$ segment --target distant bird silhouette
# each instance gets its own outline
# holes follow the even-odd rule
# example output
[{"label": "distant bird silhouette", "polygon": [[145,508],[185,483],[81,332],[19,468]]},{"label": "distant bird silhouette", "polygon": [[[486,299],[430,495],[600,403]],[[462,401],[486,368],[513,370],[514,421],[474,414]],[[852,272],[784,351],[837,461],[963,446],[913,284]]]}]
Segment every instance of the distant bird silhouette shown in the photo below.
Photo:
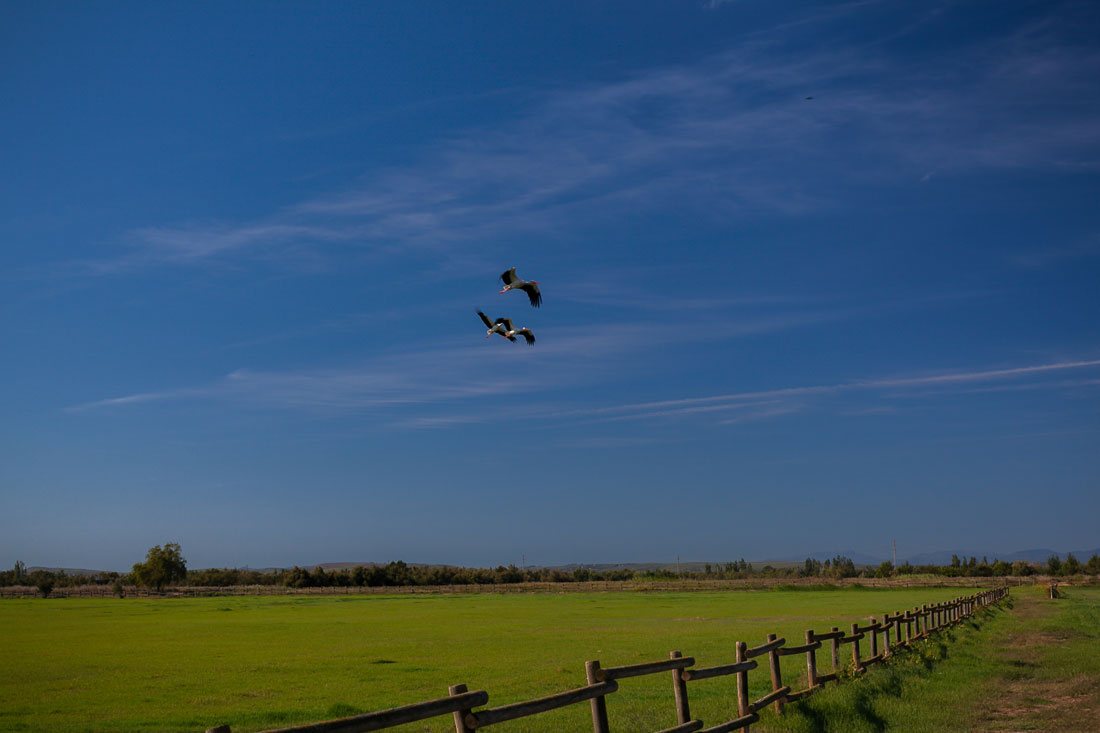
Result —
[{"label": "distant bird silhouette", "polygon": [[516,274],[516,267],[513,267],[500,275],[505,286],[500,290],[501,295],[511,290],[522,290],[526,292],[533,307],[541,307],[542,298],[537,281],[526,281],[520,278]]},{"label": "distant bird silhouette", "polygon": [[495,322],[491,320],[480,310],[476,312],[487,328],[486,337],[488,339],[495,333],[513,342],[517,341],[515,335],[506,333],[510,328],[507,329],[504,322],[508,319],[498,318]]},{"label": "distant bird silhouette", "polygon": [[535,336],[528,328],[524,327],[517,329],[513,326],[511,319],[507,318],[499,318],[496,323],[503,325],[506,329],[503,335],[508,338],[514,341],[517,335],[522,336],[528,345],[533,345],[535,342]]},{"label": "distant bird silhouette", "polygon": [[805,97],[805,100],[810,101],[808,100],[812,100],[815,98],[812,96],[809,96]]}]

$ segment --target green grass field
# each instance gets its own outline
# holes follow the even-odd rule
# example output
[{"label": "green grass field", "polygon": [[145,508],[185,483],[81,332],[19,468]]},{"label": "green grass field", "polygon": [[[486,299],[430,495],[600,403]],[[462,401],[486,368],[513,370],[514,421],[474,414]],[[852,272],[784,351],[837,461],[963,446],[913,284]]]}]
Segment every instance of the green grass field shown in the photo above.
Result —
[{"label": "green grass field", "polygon": [[[444,695],[449,684],[464,682],[472,689],[486,689],[494,706],[583,685],[585,659],[598,658],[606,666],[667,658],[668,650],[680,649],[703,666],[731,661],[734,640],[759,644],[772,631],[799,643],[806,628],[822,629],[960,595],[959,588],[924,588],[903,590],[747,591],[712,593],[630,593],[345,597],[251,597],[184,599],[102,599],[10,600],[0,603],[4,641],[0,670],[0,731],[197,731],[226,722],[238,733],[379,709]],[[674,724],[670,681],[665,674],[623,681],[619,692],[609,698],[612,727],[619,731],[654,730]],[[732,677],[693,683],[690,693],[693,715],[712,725],[735,715]],[[547,731],[582,730],[589,726],[586,704],[536,718],[499,726],[501,730]],[[779,726],[793,730],[824,730],[793,709]],[[785,678],[804,681],[804,656],[784,657]],[[767,674],[753,676],[754,697],[767,691]],[[449,730],[443,719],[437,724],[408,726],[406,730]],[[938,666],[949,668],[954,652]],[[983,636],[965,629],[958,635]]]},{"label": "green grass field", "polygon": [[1006,608],[995,608],[920,645],[914,652],[873,670],[857,681],[832,687],[789,709],[781,719],[769,719],[761,730],[792,733],[939,733],[943,731],[970,731],[986,733],[1001,731],[1100,731],[1100,588],[1069,588],[1060,600],[1048,600],[1039,588],[1016,588]]}]

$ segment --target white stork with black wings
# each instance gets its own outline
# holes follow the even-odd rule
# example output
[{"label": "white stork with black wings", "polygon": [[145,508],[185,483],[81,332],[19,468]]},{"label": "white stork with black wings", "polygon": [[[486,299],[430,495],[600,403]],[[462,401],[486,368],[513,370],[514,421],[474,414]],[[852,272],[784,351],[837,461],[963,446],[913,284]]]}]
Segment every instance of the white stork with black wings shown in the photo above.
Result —
[{"label": "white stork with black wings", "polygon": [[504,286],[499,293],[503,294],[511,290],[522,290],[526,292],[533,307],[541,307],[542,298],[537,281],[526,281],[520,278],[516,274],[516,267],[512,267],[501,275]]},{"label": "white stork with black wings", "polygon": [[522,336],[528,345],[533,345],[535,342],[535,338],[531,330],[525,327],[518,329],[515,328],[510,318],[498,318],[497,323],[503,325],[505,329],[503,335],[514,341],[516,336]]},{"label": "white stork with black wings", "polygon": [[486,338],[490,338],[495,333],[513,342],[517,341],[515,335],[506,333],[511,329],[507,329],[504,323],[507,319],[499,318],[495,321],[490,320],[486,314],[479,310],[477,313],[487,328],[486,334]]}]

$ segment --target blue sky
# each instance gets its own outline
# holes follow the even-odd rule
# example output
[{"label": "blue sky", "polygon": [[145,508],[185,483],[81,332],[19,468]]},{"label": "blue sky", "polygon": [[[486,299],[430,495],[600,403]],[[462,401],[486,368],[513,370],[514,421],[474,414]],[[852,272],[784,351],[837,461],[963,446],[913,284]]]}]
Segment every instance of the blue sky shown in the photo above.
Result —
[{"label": "blue sky", "polygon": [[[0,563],[126,568],[154,544],[178,540],[193,567],[403,559],[473,564],[758,559],[833,549],[903,556],[938,549],[1090,548],[1100,544],[1100,87],[1099,10],[1088,2],[771,3],[737,0],[651,3],[109,3],[0,5],[0,402]],[[533,328],[535,347],[484,339],[477,308]],[[532,310],[521,294],[498,295],[498,273],[511,266],[543,284],[544,308]]]}]

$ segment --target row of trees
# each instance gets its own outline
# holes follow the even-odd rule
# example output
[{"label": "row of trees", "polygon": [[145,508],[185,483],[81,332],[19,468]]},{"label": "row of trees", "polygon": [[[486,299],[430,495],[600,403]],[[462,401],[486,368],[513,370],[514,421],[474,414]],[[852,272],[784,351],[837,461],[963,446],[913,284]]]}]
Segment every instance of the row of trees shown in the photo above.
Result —
[{"label": "row of trees", "polygon": [[168,543],[162,547],[158,545],[149,549],[144,562],[134,564],[130,573],[104,572],[88,575],[38,569],[28,572],[23,561],[17,561],[11,570],[0,572],[0,586],[35,586],[44,598],[49,596],[56,587],[88,585],[112,585],[118,595],[123,595],[125,586],[141,586],[161,590],[166,586],[188,580],[188,573],[180,545],[176,543]]},{"label": "row of trees", "polygon": [[105,572],[92,575],[78,575],[39,569],[29,572],[21,561],[10,570],[0,572],[0,586],[33,585],[46,597],[55,587],[86,585],[111,585],[120,596],[126,586],[141,586],[160,590],[169,585],[185,583],[192,586],[270,585],[296,588],[313,587],[363,587],[448,585],[641,580],[779,578],[815,578],[892,577],[902,575],[927,575],[981,577],[1026,576],[1041,573],[1057,576],[1100,575],[1100,556],[1094,554],[1085,564],[1069,553],[1065,559],[1053,554],[1044,564],[1008,561],[953,557],[949,566],[881,563],[877,568],[857,567],[850,558],[840,555],[821,561],[809,557],[800,565],[777,567],[769,565],[755,566],[743,560],[705,565],[701,571],[666,568],[642,571],[627,569],[602,570],[580,567],[569,570],[545,568],[521,568],[513,565],[484,568],[408,564],[402,561],[333,570],[297,567],[284,570],[216,569],[188,570],[179,543],[151,547],[144,562],[135,564],[129,573]]},{"label": "row of trees", "polygon": [[1039,574],[1055,576],[1092,575],[1100,575],[1100,555],[1094,554],[1084,564],[1072,553],[1068,553],[1064,560],[1057,555],[1051,555],[1045,563],[1035,563],[1019,560],[1011,562],[995,559],[991,564],[985,556],[980,561],[973,557],[965,559],[953,554],[950,564],[946,566],[928,565],[915,566],[905,563],[897,567],[897,574],[931,574],[952,577],[988,577],[1027,576]]}]

